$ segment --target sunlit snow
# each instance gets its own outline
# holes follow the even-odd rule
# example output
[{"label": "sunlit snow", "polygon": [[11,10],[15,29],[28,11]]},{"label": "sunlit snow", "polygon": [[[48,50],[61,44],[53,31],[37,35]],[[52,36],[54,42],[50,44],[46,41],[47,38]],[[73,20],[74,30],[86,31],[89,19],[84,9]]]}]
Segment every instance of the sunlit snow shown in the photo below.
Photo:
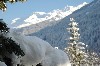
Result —
[{"label": "sunlit snow", "polygon": [[53,48],[48,42],[44,41],[41,39],[37,37],[33,36],[26,36],[19,34],[16,33],[16,32],[10,31],[12,32],[7,35],[10,36],[11,36],[13,40],[20,44],[21,49],[25,52],[25,56],[22,57],[17,59],[16,55],[15,57],[13,56],[14,65],[15,64],[23,64],[27,66],[31,66],[31,65],[35,66],[39,63],[42,63],[43,66],[70,66],[70,64],[67,54],[61,50]]},{"label": "sunlit snow", "polygon": [[[45,21],[49,22],[47,21],[56,21],[60,20],[69,15],[73,13],[74,11],[79,9],[87,4],[86,2],[83,3],[77,6],[68,6],[68,5],[63,9],[57,9],[47,13],[45,12],[33,12],[33,14],[24,20],[23,19],[24,23],[19,25],[13,28],[20,28],[32,25],[33,24],[35,24]],[[15,17],[14,21],[16,19]],[[15,22],[16,21],[12,22],[15,23]]]}]

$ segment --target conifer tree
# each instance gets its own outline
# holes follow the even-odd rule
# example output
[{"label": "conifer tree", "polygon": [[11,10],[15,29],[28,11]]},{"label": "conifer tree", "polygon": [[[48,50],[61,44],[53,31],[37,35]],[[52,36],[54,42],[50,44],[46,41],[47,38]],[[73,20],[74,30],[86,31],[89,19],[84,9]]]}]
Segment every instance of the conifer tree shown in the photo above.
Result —
[{"label": "conifer tree", "polygon": [[3,12],[4,11],[7,9],[6,3],[8,2],[12,3],[19,2],[25,2],[27,0],[0,0],[0,8]]},{"label": "conifer tree", "polygon": [[76,26],[78,26],[78,22],[77,24],[73,18],[70,18],[71,23],[69,23],[70,28],[67,28],[70,34],[69,42],[67,48],[64,50],[67,50],[69,57],[70,60],[72,64],[72,66],[80,66],[81,62],[82,64],[84,59],[85,62],[86,60],[85,56],[86,58],[85,47],[84,49],[85,45],[85,44],[81,42],[79,42],[80,35],[79,32],[79,28]]},{"label": "conifer tree", "polygon": [[5,57],[7,53],[12,54],[13,53],[18,56],[24,56],[25,55],[23,51],[22,49],[21,51],[21,49],[18,43],[17,44],[14,40],[13,41],[11,37],[8,37],[6,36],[8,32],[9,34],[9,29],[6,24],[6,22],[5,24],[1,18],[0,21],[0,55],[2,58],[0,58],[1,60],[0,60],[1,62],[4,56]]}]

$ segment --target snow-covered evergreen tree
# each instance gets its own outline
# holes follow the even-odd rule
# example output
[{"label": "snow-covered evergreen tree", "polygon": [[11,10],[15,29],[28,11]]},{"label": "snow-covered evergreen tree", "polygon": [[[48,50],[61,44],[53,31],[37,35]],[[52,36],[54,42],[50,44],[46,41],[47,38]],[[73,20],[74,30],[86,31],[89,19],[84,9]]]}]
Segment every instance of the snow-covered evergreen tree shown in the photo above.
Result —
[{"label": "snow-covered evergreen tree", "polygon": [[0,19],[0,61],[2,61],[6,63],[10,62],[6,60],[9,60],[7,59],[12,60],[8,58],[7,55],[12,54],[14,53],[15,55],[20,56],[24,56],[25,55],[23,51],[22,49],[21,51],[21,49],[18,43],[17,44],[14,40],[13,41],[11,37],[7,37],[8,32],[9,34],[9,29],[6,24],[6,23],[3,22],[3,19]]},{"label": "snow-covered evergreen tree", "polygon": [[87,58],[87,62],[89,66],[97,66],[95,65],[99,66],[100,64],[100,56],[95,52],[87,52],[88,56]]},{"label": "snow-covered evergreen tree", "polygon": [[80,63],[85,63],[86,59],[86,55],[87,56],[85,52],[85,44],[81,42],[79,42],[80,35],[79,32],[79,28],[76,26],[78,26],[78,22],[77,24],[73,18],[70,18],[71,23],[69,23],[70,28],[67,28],[70,33],[70,36],[68,46],[65,50],[67,50],[69,55],[69,58],[72,64],[72,66],[79,66],[82,64]]},{"label": "snow-covered evergreen tree", "polygon": [[0,9],[4,11],[7,9],[6,3],[8,2],[12,3],[19,2],[17,1],[23,2],[27,0],[0,0]]}]

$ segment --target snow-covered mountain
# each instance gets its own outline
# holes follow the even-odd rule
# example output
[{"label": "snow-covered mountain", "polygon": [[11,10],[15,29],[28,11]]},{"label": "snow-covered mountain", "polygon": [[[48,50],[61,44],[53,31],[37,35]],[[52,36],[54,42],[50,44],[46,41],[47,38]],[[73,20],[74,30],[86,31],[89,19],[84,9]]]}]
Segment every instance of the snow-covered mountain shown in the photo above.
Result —
[{"label": "snow-covered mountain", "polygon": [[30,35],[34,35],[41,38],[42,39],[48,42],[54,46],[54,47],[57,46],[62,49],[63,49],[65,48],[67,44],[66,45],[67,40],[64,39],[68,39],[69,35],[69,34],[66,29],[67,27],[68,29],[68,25],[70,21],[69,19],[73,17],[79,24],[80,31],[79,31],[81,35],[81,39],[80,40],[86,44],[90,46],[87,47],[92,50],[90,51],[93,51],[100,52],[100,0],[94,0],[94,1],[78,10],[74,12],[70,15],[61,20],[60,22],[54,25],[50,26],[47,27],[35,33],[30,34]]},{"label": "snow-covered mountain", "polygon": [[[13,28],[20,28],[29,26],[33,24],[36,24],[42,22],[46,22],[44,21],[48,22],[61,20],[63,18],[69,15],[76,10],[81,8],[82,7],[88,3],[85,2],[79,5],[74,7],[75,6],[67,6],[63,9],[57,9],[47,13],[45,12],[33,12],[33,14],[27,18],[17,18],[13,19],[11,24]],[[20,22],[20,23],[19,24],[19,22]]]}]

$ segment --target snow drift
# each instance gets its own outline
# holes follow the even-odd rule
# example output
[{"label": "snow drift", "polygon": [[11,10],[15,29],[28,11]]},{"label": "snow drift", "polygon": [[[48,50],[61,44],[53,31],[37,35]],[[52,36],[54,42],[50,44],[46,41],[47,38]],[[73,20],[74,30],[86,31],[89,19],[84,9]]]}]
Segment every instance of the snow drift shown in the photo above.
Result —
[{"label": "snow drift", "polygon": [[7,66],[5,63],[0,61],[0,66]]},{"label": "snow drift", "polygon": [[33,66],[31,65],[35,66],[39,63],[40,63],[44,66],[71,66],[68,58],[67,54],[61,50],[53,48],[48,42],[44,41],[41,39],[37,37],[33,36],[25,36],[17,33],[13,31],[10,31],[12,32],[7,35],[13,38],[12,39],[16,42],[20,44],[21,49],[25,52],[25,56],[24,56],[20,58],[15,57],[17,56],[14,57],[13,55],[13,61],[15,62],[12,62],[16,65],[17,64],[22,64],[26,66]]}]

